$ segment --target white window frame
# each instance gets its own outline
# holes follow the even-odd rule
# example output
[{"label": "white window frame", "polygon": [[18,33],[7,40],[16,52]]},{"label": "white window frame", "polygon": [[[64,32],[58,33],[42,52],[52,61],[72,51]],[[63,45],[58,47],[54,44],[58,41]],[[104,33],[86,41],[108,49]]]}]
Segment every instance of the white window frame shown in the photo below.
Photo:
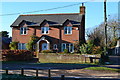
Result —
[{"label": "white window frame", "polygon": [[26,50],[26,43],[18,43],[18,49],[22,50]]},{"label": "white window frame", "polygon": [[[65,26],[64,29],[64,34],[68,34],[72,34],[72,26]],[[66,30],[65,29],[67,29],[67,33]],[[70,33],[69,32],[70,29]]]},{"label": "white window frame", "polygon": [[[49,34],[49,27],[41,27],[41,32],[42,34]],[[48,33],[47,33],[47,29],[48,29]],[[45,31],[42,31],[43,30]]]},{"label": "white window frame", "polygon": [[57,44],[54,44],[53,47],[53,49],[57,49]]},{"label": "white window frame", "polygon": [[[65,45],[65,49],[67,49],[67,44],[68,44],[69,52],[75,52],[74,51],[74,44],[73,43],[66,43],[62,43],[62,53],[64,50],[63,49],[63,45]],[[70,51],[70,48],[71,44],[72,44],[72,51]]]},{"label": "white window frame", "polygon": [[[20,27],[20,35],[27,35],[28,31],[27,32],[27,27]],[[25,34],[25,32],[26,32],[26,33]]]}]

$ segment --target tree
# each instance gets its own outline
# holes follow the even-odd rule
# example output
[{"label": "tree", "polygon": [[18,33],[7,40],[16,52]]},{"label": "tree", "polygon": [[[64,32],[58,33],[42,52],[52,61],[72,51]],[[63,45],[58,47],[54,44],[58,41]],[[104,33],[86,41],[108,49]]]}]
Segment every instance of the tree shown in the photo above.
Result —
[{"label": "tree", "polygon": [[38,37],[34,35],[32,37],[31,35],[30,41],[27,43],[26,48],[31,51],[34,51],[34,46],[36,46],[36,42],[38,39]]},{"label": "tree", "polygon": [[92,52],[94,45],[92,40],[87,41],[89,42],[83,44],[80,46],[80,50],[81,54],[92,54]]},{"label": "tree", "polygon": [[9,32],[5,31],[1,31],[0,34],[2,37],[9,37],[9,34],[8,36]]},{"label": "tree", "polygon": [[[116,45],[116,41],[118,37],[117,38],[116,32],[117,34],[118,20],[115,16],[111,18],[107,21],[107,46],[110,47],[110,48],[115,46]],[[88,40],[93,40],[94,41],[94,45],[104,47],[105,45],[105,36],[104,27],[104,23],[102,23],[99,25],[95,27],[97,28],[93,29],[94,30],[88,33],[87,31],[87,34]]]}]

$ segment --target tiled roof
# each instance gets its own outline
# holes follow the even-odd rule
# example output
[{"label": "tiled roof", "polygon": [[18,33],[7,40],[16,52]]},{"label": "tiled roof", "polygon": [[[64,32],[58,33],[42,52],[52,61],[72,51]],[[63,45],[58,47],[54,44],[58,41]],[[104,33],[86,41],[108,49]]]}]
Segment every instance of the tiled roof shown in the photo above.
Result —
[{"label": "tiled roof", "polygon": [[19,26],[19,25],[23,20],[28,22],[30,25],[31,26],[38,26],[45,20],[47,20],[49,23],[54,24],[59,24],[59,25],[63,24],[68,18],[71,22],[72,20],[72,23],[76,24],[80,24],[82,18],[82,14],[78,13],[66,13],[62,14],[34,14],[24,15],[20,15],[11,26],[11,27],[15,26]]}]

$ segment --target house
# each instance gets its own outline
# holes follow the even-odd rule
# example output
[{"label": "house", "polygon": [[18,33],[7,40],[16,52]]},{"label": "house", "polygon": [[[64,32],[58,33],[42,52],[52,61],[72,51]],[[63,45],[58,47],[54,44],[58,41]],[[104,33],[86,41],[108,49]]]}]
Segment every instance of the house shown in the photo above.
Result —
[{"label": "house", "polygon": [[30,39],[30,36],[35,35],[39,37],[39,39],[36,44],[37,44],[37,50],[40,51],[45,50],[49,50],[58,49],[59,52],[63,52],[65,50],[63,49],[68,49],[69,52],[74,52],[74,43],[76,43],[78,41],[83,42],[84,44],[85,40],[85,7],[82,3],[82,6],[80,6],[80,12],[78,13],[71,13],[53,14],[34,14],[20,15],[11,26],[12,28],[12,41],[17,41],[19,42],[18,47],[18,49],[26,49],[26,42],[27,44]]}]

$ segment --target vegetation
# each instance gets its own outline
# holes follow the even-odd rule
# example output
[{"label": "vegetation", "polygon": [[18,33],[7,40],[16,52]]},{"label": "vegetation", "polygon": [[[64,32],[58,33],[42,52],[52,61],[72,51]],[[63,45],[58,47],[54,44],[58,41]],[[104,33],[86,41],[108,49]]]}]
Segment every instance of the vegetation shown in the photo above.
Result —
[{"label": "vegetation", "polygon": [[38,37],[34,35],[32,36],[31,36],[30,40],[27,44],[26,46],[27,50],[34,51],[35,51],[36,46],[36,42],[38,39]]},{"label": "vegetation", "polygon": [[34,53],[30,51],[26,50],[2,50],[3,61],[24,61],[32,59],[34,57]]},{"label": "vegetation", "polygon": [[109,68],[105,67],[88,67],[83,69],[91,70],[104,71],[109,71],[116,72],[120,72],[120,69]]},{"label": "vegetation", "polygon": [[0,36],[5,37],[9,37],[9,34],[8,36],[9,32],[5,31],[1,31],[0,34]]},{"label": "vegetation", "polygon": [[69,53],[68,50],[69,49],[64,49],[64,53]]},{"label": "vegetation", "polygon": [[85,43],[80,46],[80,52],[83,54],[92,54],[92,50],[93,46],[94,46],[92,41],[88,41],[88,43]]},{"label": "vegetation", "polygon": [[9,46],[10,48],[10,50],[16,50],[18,47],[18,42],[14,42],[16,41],[12,42],[11,42]]},{"label": "vegetation", "polygon": [[42,50],[41,53],[52,53],[54,51],[50,50]]}]

